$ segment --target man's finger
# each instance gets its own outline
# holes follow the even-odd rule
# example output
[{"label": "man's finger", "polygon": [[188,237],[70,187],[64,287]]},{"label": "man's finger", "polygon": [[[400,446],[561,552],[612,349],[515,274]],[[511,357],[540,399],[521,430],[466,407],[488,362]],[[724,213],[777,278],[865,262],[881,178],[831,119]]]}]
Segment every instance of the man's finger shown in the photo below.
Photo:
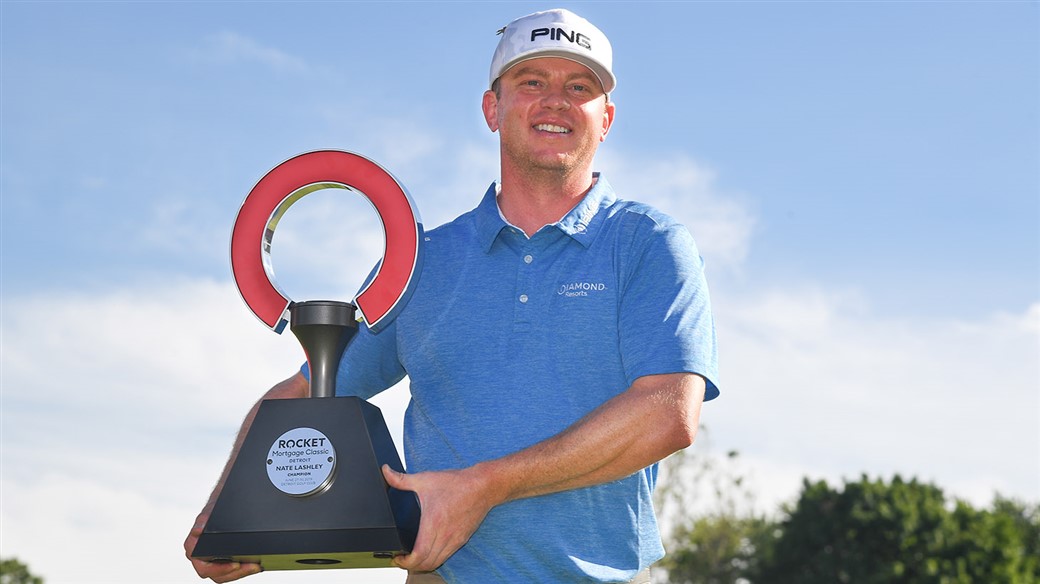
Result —
[{"label": "man's finger", "polygon": [[437,544],[439,534],[435,528],[431,527],[430,523],[425,517],[420,520],[419,530],[412,551],[408,555],[395,557],[395,563],[400,567],[411,570],[426,571],[436,569],[441,564],[430,565],[430,559],[433,555],[433,550]]},{"label": "man's finger", "polygon": [[243,563],[233,562],[229,563],[209,562],[198,560],[191,560],[201,578],[208,578],[217,583],[224,583],[233,581],[251,575],[256,574],[262,571],[261,565],[254,563]]},{"label": "man's finger", "polygon": [[404,488],[404,487],[409,481],[408,475],[404,473],[400,473],[394,470],[388,465],[384,464],[382,467],[382,472],[385,479],[391,487],[401,490],[409,490]]}]

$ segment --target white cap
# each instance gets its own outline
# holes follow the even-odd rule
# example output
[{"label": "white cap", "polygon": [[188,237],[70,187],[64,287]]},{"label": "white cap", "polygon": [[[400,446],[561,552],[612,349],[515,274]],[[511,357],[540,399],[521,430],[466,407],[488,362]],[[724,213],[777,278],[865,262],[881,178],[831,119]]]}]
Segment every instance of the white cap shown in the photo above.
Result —
[{"label": "white cap", "polygon": [[556,9],[534,13],[515,20],[499,31],[502,36],[494,54],[491,64],[489,86],[511,67],[523,61],[544,57],[558,57],[572,60],[588,67],[597,77],[606,93],[611,92],[616,85],[616,79],[612,72],[612,49],[607,37],[587,20],[565,9]]}]

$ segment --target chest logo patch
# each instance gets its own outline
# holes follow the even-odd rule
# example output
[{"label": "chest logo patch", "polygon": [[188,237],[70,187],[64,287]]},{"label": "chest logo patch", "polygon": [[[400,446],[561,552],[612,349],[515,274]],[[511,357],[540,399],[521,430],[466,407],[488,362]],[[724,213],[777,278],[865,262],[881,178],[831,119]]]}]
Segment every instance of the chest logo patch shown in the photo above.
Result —
[{"label": "chest logo patch", "polygon": [[592,294],[606,290],[606,285],[601,282],[597,283],[589,282],[573,282],[560,285],[556,294],[567,297],[586,297]]}]

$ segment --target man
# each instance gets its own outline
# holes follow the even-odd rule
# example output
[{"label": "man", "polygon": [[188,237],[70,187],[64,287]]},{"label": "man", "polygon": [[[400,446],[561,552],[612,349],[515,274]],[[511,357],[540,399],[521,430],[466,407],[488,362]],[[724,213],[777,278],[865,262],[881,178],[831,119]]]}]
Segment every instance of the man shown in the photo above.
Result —
[{"label": "man", "polygon": [[[409,582],[649,582],[649,565],[664,555],[651,502],[657,461],[693,443],[702,401],[717,396],[715,335],[701,261],[688,230],[654,208],[617,199],[604,176],[592,172],[593,157],[614,121],[612,54],[608,39],[589,22],[563,9],[518,18],[502,30],[482,108],[489,128],[500,135],[501,180],[491,186],[476,209],[427,234],[423,268],[411,300],[393,323],[376,335],[362,328],[341,360],[336,394],[369,397],[409,376],[412,396],[404,424],[408,475],[383,469],[389,485],[418,493],[423,517],[413,552],[394,561],[409,572]],[[218,565],[192,560],[199,574],[220,583],[259,571],[256,565]],[[306,397],[307,378],[299,373],[271,389],[264,398]],[[209,512],[206,507],[184,545],[189,554]]]}]

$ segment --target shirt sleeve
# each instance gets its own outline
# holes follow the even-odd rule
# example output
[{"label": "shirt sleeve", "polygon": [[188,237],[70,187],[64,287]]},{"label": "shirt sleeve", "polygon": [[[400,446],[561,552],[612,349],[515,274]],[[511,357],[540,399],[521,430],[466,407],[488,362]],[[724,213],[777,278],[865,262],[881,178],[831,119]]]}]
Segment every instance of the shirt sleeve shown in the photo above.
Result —
[{"label": "shirt sleeve", "polygon": [[706,380],[706,401],[719,396],[716,334],[703,262],[693,238],[686,227],[665,216],[652,217],[642,214],[630,231],[631,239],[630,253],[621,270],[620,340],[625,372],[631,385],[638,377],[654,374],[685,372],[698,374]]}]

